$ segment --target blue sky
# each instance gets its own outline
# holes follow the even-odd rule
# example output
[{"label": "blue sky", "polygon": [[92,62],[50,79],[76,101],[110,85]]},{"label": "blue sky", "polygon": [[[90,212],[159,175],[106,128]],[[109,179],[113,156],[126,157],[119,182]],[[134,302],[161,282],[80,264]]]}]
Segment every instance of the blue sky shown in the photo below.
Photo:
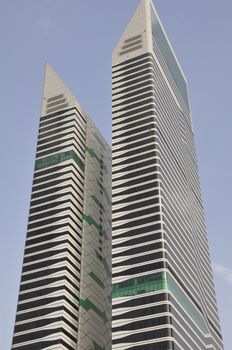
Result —
[{"label": "blue sky", "polygon": [[[0,157],[1,161],[0,182],[0,233],[1,237],[0,256],[0,350],[10,349],[23,255],[32,179],[41,100],[45,59],[51,64],[60,75],[100,129],[109,142],[111,142],[111,52],[140,0],[19,0],[0,0],[0,31],[1,53],[0,78],[1,114]],[[232,75],[231,65],[232,59],[232,19],[232,0],[197,0],[193,1],[179,0],[155,0],[155,5],[188,81],[202,189],[211,255],[214,267],[216,288],[225,346],[225,350],[231,350],[230,332],[232,305],[232,261],[230,248],[232,244],[231,225],[230,221],[232,196],[231,184],[232,116],[231,107],[232,91],[231,87]]]}]

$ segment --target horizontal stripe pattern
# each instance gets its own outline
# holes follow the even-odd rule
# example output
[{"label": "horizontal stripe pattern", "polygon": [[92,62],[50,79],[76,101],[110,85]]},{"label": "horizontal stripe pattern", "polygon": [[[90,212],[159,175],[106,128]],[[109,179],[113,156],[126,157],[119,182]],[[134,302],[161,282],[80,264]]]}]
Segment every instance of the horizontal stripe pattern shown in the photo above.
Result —
[{"label": "horizontal stripe pattern", "polygon": [[[132,34],[136,27],[136,19],[138,15],[138,28],[144,20],[147,45],[150,52],[139,55],[135,53],[123,60],[114,53],[113,68],[112,97],[113,101],[112,140],[112,218],[113,246],[112,257],[113,289],[112,314],[113,349],[178,349],[191,350],[213,348],[219,350],[223,349],[217,310],[201,197],[191,117],[189,111],[186,81],[184,77],[152,5],[143,1],[124,35]],[[154,278],[155,274],[159,276],[166,275],[166,283]]]},{"label": "horizontal stripe pattern", "polygon": [[40,119],[35,166],[24,256],[12,349],[65,349],[74,350],[78,348],[91,349],[104,349],[111,343],[111,304],[110,300],[111,288],[111,150],[91,121],[73,98],[71,104],[69,94],[54,72],[49,71],[45,79],[45,95],[52,79],[51,95],[53,90],[55,81],[57,86],[66,92],[43,100],[42,110],[47,111]]},{"label": "horizontal stripe pattern", "polygon": [[[77,342],[79,298],[80,287],[81,253],[82,220],[84,193],[84,173],[85,151],[80,145],[80,141],[85,145],[86,119],[80,116],[77,110],[74,108],[41,117],[34,175],[28,224],[28,229],[24,257],[22,274],[12,348],[16,349],[33,347],[44,349],[55,344],[59,344],[68,349],[75,349]],[[59,147],[53,148],[54,141],[50,142],[51,135],[53,134]],[[64,133],[59,127],[65,125]],[[58,341],[50,341],[51,336]],[[75,134],[71,132],[75,126]],[[66,136],[68,130],[71,137]]]}]

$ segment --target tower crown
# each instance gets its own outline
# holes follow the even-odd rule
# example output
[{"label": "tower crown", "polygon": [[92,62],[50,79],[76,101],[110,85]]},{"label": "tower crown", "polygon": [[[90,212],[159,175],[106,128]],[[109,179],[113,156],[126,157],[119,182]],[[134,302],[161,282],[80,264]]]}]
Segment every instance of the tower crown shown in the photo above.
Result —
[{"label": "tower crown", "polygon": [[70,106],[76,106],[81,112],[85,113],[84,109],[81,106],[75,97],[67,86],[54,69],[49,63],[46,63],[45,70],[44,86],[43,91],[42,111],[42,115],[55,112],[61,109],[67,108]]},{"label": "tower crown", "polygon": [[122,35],[115,48],[113,52],[113,61],[119,63],[127,59],[133,58],[134,56],[143,54],[147,52],[152,52],[152,43],[150,13],[150,7],[151,3],[150,0],[142,0],[139,5],[134,14],[131,20]]},{"label": "tower crown", "polygon": [[141,1],[128,25],[122,35],[113,52],[113,60],[114,64],[119,64],[126,60],[132,59],[138,56],[149,53],[154,56],[155,60],[157,56],[161,62],[161,67],[164,63],[171,75],[171,78],[176,86],[188,110],[189,107],[187,83],[185,77],[171,44],[163,27],[161,21],[151,0],[141,0]]}]

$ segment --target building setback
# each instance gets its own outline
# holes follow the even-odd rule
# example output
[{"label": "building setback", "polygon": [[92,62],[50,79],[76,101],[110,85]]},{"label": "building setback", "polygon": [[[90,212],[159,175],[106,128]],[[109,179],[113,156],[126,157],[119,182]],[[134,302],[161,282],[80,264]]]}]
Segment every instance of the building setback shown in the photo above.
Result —
[{"label": "building setback", "polygon": [[112,158],[112,228],[113,232],[112,269],[113,278],[112,291],[112,350],[118,350],[184,350],[223,349],[210,260],[199,181],[197,164],[186,80],[169,42],[151,0],[142,0],[137,10],[113,52],[113,135]]},{"label": "building setback", "polygon": [[47,65],[46,70],[34,174],[27,234],[12,348],[16,350],[63,349],[98,350],[102,349],[111,350],[111,150],[83,109],[51,67]]}]

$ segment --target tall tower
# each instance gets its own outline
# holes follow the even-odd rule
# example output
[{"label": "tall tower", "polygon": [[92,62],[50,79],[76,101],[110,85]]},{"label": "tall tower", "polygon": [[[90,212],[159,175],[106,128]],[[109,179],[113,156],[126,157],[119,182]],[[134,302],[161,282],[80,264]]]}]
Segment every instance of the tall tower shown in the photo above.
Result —
[{"label": "tall tower", "polygon": [[16,350],[64,349],[71,350],[111,350],[111,150],[85,112],[51,67],[47,64],[46,69],[42,108],[39,130],[27,235],[12,348]]},{"label": "tall tower", "polygon": [[112,285],[113,331],[112,349],[126,350],[184,350],[223,349],[222,339],[219,322],[203,211],[186,80],[151,1],[142,0],[138,8],[118,43],[113,53],[113,135],[112,158],[112,224],[113,233],[112,268],[113,280]]}]

